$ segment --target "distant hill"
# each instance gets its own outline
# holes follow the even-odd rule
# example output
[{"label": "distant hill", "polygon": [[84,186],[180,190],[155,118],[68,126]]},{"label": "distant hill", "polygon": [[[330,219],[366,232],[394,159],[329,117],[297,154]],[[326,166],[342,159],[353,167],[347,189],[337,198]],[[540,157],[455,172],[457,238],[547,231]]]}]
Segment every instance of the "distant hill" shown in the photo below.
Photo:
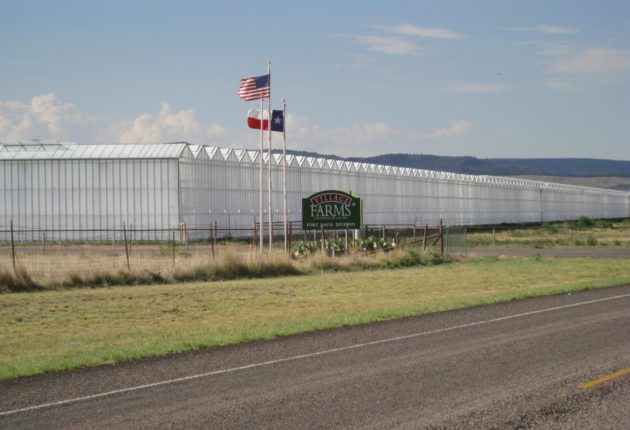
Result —
[{"label": "distant hill", "polygon": [[443,156],[419,154],[386,154],[369,157],[341,157],[333,155],[324,155],[313,152],[301,151],[288,151],[292,154],[315,157],[321,157],[353,161],[449,172],[483,175],[510,176],[536,176],[579,177],[615,177],[630,178],[630,161],[578,158],[546,158],[514,159],[508,158],[484,159],[468,156]]}]

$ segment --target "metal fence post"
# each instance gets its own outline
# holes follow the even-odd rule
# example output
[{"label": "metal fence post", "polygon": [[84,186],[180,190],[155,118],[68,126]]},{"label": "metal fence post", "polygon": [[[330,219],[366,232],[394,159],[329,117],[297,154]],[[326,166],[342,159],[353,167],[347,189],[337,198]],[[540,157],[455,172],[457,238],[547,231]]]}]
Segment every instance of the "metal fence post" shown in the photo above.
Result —
[{"label": "metal fence post", "polygon": [[443,221],[441,217],[440,219],[439,227],[440,239],[440,255],[443,256],[444,256],[444,240],[443,225]]},{"label": "metal fence post", "polygon": [[172,233],[172,263],[174,267],[175,265],[176,248],[175,235],[175,230],[173,230]]},{"label": "metal fence post", "polygon": [[467,256],[467,229],[468,228],[464,227],[464,245],[465,251],[464,255]]},{"label": "metal fence post", "polygon": [[[212,257],[213,263],[215,260],[215,239],[216,237],[214,233],[213,235],[212,225],[210,228],[210,233]],[[255,227],[254,228],[254,241],[256,240]]]},{"label": "metal fence post", "polygon": [[126,226],[123,222],[123,234],[125,245],[126,259],[128,271],[130,271],[129,251],[129,246],[127,238],[127,233]]},{"label": "metal fence post", "polygon": [[15,242],[14,244],[14,229],[13,222],[12,218],[10,222],[10,226],[11,236],[10,234],[11,240],[11,248],[12,256],[13,270],[15,275],[17,276],[16,267]]}]

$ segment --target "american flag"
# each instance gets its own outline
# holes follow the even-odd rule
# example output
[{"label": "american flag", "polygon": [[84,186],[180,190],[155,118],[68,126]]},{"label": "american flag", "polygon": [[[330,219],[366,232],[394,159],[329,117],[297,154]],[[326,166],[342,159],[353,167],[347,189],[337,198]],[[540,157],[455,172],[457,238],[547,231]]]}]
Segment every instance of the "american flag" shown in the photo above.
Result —
[{"label": "american flag", "polygon": [[240,80],[239,97],[244,100],[247,101],[262,99],[270,97],[270,74],[260,76],[244,78]]}]

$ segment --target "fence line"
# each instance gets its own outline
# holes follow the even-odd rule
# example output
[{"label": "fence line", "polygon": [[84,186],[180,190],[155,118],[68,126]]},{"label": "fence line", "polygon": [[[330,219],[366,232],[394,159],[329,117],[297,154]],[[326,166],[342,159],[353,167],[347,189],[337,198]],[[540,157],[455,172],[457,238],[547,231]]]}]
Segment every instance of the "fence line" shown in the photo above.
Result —
[{"label": "fence line", "polygon": [[[125,225],[118,229],[45,229],[21,228],[12,224],[0,230],[0,272],[16,274],[24,269],[30,276],[44,284],[88,273],[137,270],[153,272],[176,271],[207,264],[230,252],[258,258],[257,230],[262,228],[267,231],[268,223],[256,223],[250,228],[227,228],[216,223],[203,226],[181,224],[168,229],[158,228],[137,228]],[[290,248],[296,249],[302,243],[307,242],[320,244],[320,249],[333,241],[347,252],[359,239],[388,240],[398,248],[412,246],[431,248],[436,252],[465,255],[470,248],[478,246],[490,247],[515,246],[533,247],[602,245],[630,247],[630,225],[614,226],[584,230],[563,226],[496,226],[474,226],[462,227],[438,226],[403,224],[390,225],[378,224],[364,225],[360,231],[306,231],[301,229],[301,223],[292,220],[288,227]],[[281,221],[272,224],[275,235],[280,238],[285,230]],[[283,254],[283,241],[275,241],[274,253]]]}]

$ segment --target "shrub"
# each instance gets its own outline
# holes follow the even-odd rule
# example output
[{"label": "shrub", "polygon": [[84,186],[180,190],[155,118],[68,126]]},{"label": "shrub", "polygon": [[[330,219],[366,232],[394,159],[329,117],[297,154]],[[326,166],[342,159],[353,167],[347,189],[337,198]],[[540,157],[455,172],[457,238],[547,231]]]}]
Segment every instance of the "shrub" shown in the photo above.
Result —
[{"label": "shrub", "polygon": [[541,226],[542,231],[547,233],[552,234],[558,233],[559,229],[557,225],[552,223],[543,223]]},{"label": "shrub", "polygon": [[590,246],[595,246],[599,243],[598,242],[597,238],[592,235],[589,235],[586,240],[586,244]]},{"label": "shrub", "polygon": [[386,265],[388,268],[409,267],[423,264],[423,257],[416,249],[410,248],[403,252],[397,253],[393,255],[386,261]]},{"label": "shrub", "polygon": [[593,220],[589,217],[585,216],[582,216],[573,222],[573,228],[583,230],[581,229],[593,228],[595,224]]},{"label": "shrub", "polygon": [[613,222],[609,220],[596,220],[594,223],[595,227],[600,228],[612,228],[613,226]]},{"label": "shrub", "polygon": [[386,239],[380,238],[371,235],[366,238],[362,240],[358,241],[356,245],[359,251],[367,252],[374,251],[380,249],[388,250],[392,249],[396,247],[396,243],[395,239],[387,238]]},{"label": "shrub", "polygon": [[318,249],[318,242],[312,241],[299,241],[292,247],[291,254],[294,258],[302,257],[308,255],[317,249]]},{"label": "shrub", "polygon": [[446,263],[452,261],[450,257],[443,257],[434,253],[422,253],[413,248],[409,248],[403,252],[396,253],[386,260],[385,264],[387,268],[395,268],[419,266],[428,266]]}]

